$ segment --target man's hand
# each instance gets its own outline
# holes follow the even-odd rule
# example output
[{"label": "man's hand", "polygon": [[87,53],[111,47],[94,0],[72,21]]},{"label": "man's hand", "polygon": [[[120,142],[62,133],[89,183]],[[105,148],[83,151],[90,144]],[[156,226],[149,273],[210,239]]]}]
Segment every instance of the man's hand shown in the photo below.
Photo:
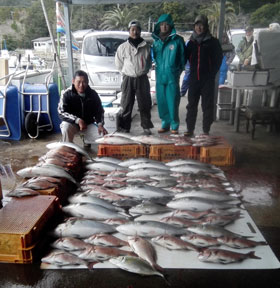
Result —
[{"label": "man's hand", "polygon": [[245,59],[244,62],[244,66],[248,66],[250,62],[249,59]]},{"label": "man's hand", "polygon": [[79,119],[78,126],[79,124],[80,131],[83,131],[87,129],[87,124],[83,121],[85,120]]},{"label": "man's hand", "polygon": [[101,134],[105,135],[109,133],[108,132],[103,126],[104,125],[98,125],[98,130],[99,136]]}]

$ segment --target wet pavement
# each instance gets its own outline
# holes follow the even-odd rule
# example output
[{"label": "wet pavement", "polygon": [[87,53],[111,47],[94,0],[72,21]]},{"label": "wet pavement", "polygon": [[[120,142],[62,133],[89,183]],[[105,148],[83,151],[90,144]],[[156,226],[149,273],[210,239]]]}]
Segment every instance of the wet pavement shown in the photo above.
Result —
[{"label": "wet pavement", "polygon": [[[235,166],[222,168],[236,190],[241,191],[246,208],[252,218],[277,257],[280,261],[280,203],[279,199],[280,187],[280,157],[279,132],[268,133],[265,127],[260,125],[256,126],[255,140],[251,140],[250,134],[246,133],[244,120],[241,124],[239,133],[234,132],[234,128],[225,121],[217,121],[212,125],[211,134],[225,137],[233,147],[236,160]],[[40,270],[38,260],[28,265],[0,264],[0,287],[86,287],[92,287],[105,288],[110,287],[123,288],[146,287],[169,287],[161,277],[143,277],[116,269],[100,269],[91,271],[85,270]],[[168,280],[172,287],[276,287],[280,287],[280,275],[279,270],[211,270],[189,269],[166,269]],[[10,141],[0,140],[0,160],[2,165],[10,165],[14,172],[22,168],[36,164],[39,158],[47,152],[46,143],[60,140],[60,134],[41,133],[36,140],[26,138],[20,141]],[[185,115],[186,97],[183,97],[180,105],[181,133],[185,130]],[[161,125],[157,115],[157,107],[153,106],[152,118],[155,126],[153,130],[154,134]],[[134,134],[142,133],[138,113],[133,120]],[[17,177],[2,183],[4,189],[9,189],[21,180]],[[196,126],[196,134],[201,133],[201,119],[200,114]],[[92,155],[96,154],[97,146],[93,145],[89,151]],[[76,136],[76,144],[82,144],[81,139]]]}]

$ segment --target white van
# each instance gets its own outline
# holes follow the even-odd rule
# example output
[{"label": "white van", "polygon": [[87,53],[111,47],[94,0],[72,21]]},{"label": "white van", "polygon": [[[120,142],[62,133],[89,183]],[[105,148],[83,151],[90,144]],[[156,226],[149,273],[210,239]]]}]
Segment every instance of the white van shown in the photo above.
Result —
[{"label": "white van", "polygon": [[117,69],[115,65],[115,55],[116,51],[120,44],[121,44],[127,40],[129,36],[128,32],[120,31],[97,31],[86,34],[83,40],[80,65],[81,69],[88,73],[89,77],[89,82],[90,86],[97,90],[112,90],[121,91],[121,75]]}]

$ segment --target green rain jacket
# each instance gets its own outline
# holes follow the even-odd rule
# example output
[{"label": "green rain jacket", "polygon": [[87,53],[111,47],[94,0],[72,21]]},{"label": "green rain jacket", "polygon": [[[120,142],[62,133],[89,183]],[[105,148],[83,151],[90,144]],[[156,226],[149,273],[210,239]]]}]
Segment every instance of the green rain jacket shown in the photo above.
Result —
[{"label": "green rain jacket", "polygon": [[[171,16],[168,14],[162,14],[156,23],[154,31],[152,35],[154,41],[152,49],[153,56],[156,66],[157,82],[164,84],[177,82],[185,66],[184,45],[185,47],[184,40],[181,36],[177,35],[174,26]],[[167,22],[171,26],[172,30],[169,36],[163,41],[159,38],[160,28],[160,22]]]}]

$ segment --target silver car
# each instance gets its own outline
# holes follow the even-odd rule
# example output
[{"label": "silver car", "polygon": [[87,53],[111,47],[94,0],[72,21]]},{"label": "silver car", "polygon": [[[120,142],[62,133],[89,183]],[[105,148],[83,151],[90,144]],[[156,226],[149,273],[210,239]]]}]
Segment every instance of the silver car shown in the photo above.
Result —
[{"label": "silver car", "polygon": [[110,31],[99,31],[97,32],[91,32],[85,35],[82,45],[81,62],[81,69],[87,72],[89,76],[89,83],[94,89],[99,90],[113,90],[120,91],[121,83],[121,75],[117,69],[115,65],[115,55],[116,51],[120,44],[121,44],[127,40],[129,35],[128,32]]}]

